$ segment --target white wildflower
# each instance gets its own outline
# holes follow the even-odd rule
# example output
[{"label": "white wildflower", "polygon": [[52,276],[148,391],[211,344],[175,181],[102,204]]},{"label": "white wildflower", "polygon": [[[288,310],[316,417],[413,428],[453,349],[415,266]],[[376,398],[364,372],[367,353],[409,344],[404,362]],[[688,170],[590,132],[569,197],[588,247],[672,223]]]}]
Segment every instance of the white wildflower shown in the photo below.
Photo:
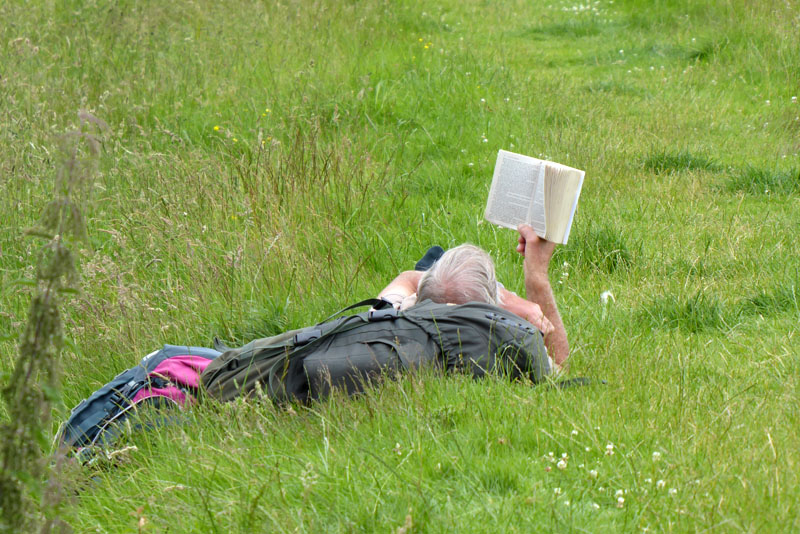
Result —
[{"label": "white wildflower", "polygon": [[617,508],[623,508],[624,506],[625,499],[621,496],[617,498],[617,505],[616,503]]},{"label": "white wildflower", "polygon": [[653,461],[659,461],[661,458],[661,454],[659,451],[655,451],[652,453],[652,457]]},{"label": "white wildflower", "polygon": [[592,479],[597,479],[598,477],[598,471],[594,469],[593,469],[589,471],[589,474]]},{"label": "white wildflower", "polygon": [[563,459],[562,459],[558,461],[557,466],[560,470],[562,470],[566,469],[567,465],[567,462]]},{"label": "white wildflower", "polygon": [[666,486],[666,482],[662,479],[659,479],[656,483],[656,488],[658,489],[662,489]]}]

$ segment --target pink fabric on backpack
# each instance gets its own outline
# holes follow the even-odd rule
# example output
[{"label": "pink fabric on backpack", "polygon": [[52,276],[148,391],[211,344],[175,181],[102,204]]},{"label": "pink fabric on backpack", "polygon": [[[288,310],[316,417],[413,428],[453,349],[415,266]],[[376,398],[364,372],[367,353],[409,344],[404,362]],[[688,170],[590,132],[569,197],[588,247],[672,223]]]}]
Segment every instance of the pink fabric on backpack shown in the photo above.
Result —
[{"label": "pink fabric on backpack", "polygon": [[149,397],[166,397],[183,406],[188,401],[187,396],[179,387],[183,386],[193,388],[199,388],[199,376],[211,362],[209,358],[193,355],[182,355],[169,358],[159,364],[148,376],[153,376],[165,379],[174,384],[163,388],[145,388],[136,393],[132,400],[134,404]]},{"label": "pink fabric on backpack", "polygon": [[182,406],[191,400],[191,398],[187,399],[187,395],[177,387],[173,386],[168,386],[164,388],[144,388],[137,393],[132,400],[133,405],[148,398],[155,397],[165,397],[170,399]]}]

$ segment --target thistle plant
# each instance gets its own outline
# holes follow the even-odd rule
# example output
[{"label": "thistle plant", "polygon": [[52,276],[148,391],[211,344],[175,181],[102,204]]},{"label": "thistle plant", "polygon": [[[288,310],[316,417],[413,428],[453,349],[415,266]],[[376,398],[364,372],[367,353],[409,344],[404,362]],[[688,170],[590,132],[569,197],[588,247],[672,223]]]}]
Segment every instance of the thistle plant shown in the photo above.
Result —
[{"label": "thistle plant", "polygon": [[[59,399],[60,366],[59,358],[64,342],[60,308],[65,296],[76,291],[78,279],[75,254],[69,245],[86,238],[86,226],[83,213],[90,189],[91,181],[97,169],[100,141],[92,131],[106,129],[105,123],[85,112],[79,112],[80,129],[64,135],[62,157],[55,176],[54,198],[44,209],[37,225],[25,234],[44,240],[36,260],[35,279],[23,282],[33,289],[27,323],[20,338],[16,365],[2,386],[2,397],[6,405],[8,419],[0,428],[0,532],[50,532],[57,524],[58,496],[58,476],[51,464],[49,454],[52,409]],[[56,459],[52,464],[58,466],[64,463]]]}]

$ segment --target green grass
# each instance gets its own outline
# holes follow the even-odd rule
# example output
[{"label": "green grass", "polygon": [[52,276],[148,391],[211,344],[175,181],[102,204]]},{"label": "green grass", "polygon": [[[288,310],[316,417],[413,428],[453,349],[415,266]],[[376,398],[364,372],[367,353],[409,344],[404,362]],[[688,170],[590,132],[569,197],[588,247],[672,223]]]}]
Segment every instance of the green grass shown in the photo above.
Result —
[{"label": "green grass", "polygon": [[770,291],[761,290],[752,296],[745,298],[742,307],[745,312],[765,315],[770,314],[778,314],[784,312],[791,312],[798,313],[800,310],[800,305],[798,305],[798,289],[796,283],[777,286]]},{"label": "green grass", "polygon": [[554,255],[554,262],[558,262],[563,258],[567,265],[573,264],[579,267],[596,269],[611,274],[617,270],[631,267],[641,250],[641,242],[629,247],[623,234],[618,229],[605,225],[595,224],[585,230],[578,226],[577,231],[571,238],[567,246]]},{"label": "green grass", "polygon": [[644,312],[650,319],[654,327],[678,328],[694,334],[707,329],[721,329],[726,326],[723,308],[715,297],[699,292],[693,295],[683,298],[672,296],[657,299],[645,308]]},{"label": "green grass", "polygon": [[[37,241],[24,236],[51,197],[59,136],[77,125],[77,111],[84,108],[110,124],[99,177],[86,211],[90,238],[82,251],[82,291],[65,309],[64,404],[69,407],[164,342],[209,346],[215,335],[231,345],[321,320],[345,305],[376,294],[399,270],[411,268],[428,246],[472,242],[488,249],[507,288],[524,292],[514,233],[480,221],[497,149],[504,148],[586,169],[587,175],[569,244],[557,250],[550,275],[573,348],[570,375],[603,378],[608,384],[565,390],[424,374],[387,383],[357,399],[336,398],[307,408],[279,409],[266,402],[201,405],[187,415],[191,423],[133,437],[124,464],[93,473],[68,510],[76,532],[114,532],[149,531],[511,532],[562,531],[615,532],[789,532],[799,530],[798,323],[798,168],[800,49],[797,1],[715,2],[604,0],[587,8],[571,2],[337,2],[332,0],[254,3],[125,2],[4,2],[0,8],[0,303],[0,373],[10,368],[29,299]],[[547,453],[570,457],[562,471]]]},{"label": "green grass", "polygon": [[788,195],[800,192],[800,169],[772,170],[751,167],[747,167],[735,174],[729,179],[728,188],[733,191],[739,191],[753,195],[768,194]]},{"label": "green grass", "polygon": [[667,153],[663,151],[653,153],[646,157],[644,161],[644,167],[649,170],[657,174],[662,174],[693,170],[699,170],[713,172],[717,171],[721,168],[714,161],[705,156],[692,154],[691,152],[684,150],[676,153]]}]

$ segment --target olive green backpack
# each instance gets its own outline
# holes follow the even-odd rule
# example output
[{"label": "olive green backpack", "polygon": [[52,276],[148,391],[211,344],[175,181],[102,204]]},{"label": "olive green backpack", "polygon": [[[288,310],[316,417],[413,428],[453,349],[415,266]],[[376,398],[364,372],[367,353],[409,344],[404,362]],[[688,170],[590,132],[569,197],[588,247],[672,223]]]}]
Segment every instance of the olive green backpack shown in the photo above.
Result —
[{"label": "olive green backpack", "polygon": [[[401,312],[392,308],[376,309],[328,321],[312,326],[253,341],[240,348],[227,350],[212,362],[201,375],[201,382],[210,396],[225,401],[259,391],[274,400],[307,402],[325,396],[334,388],[342,388],[351,394],[363,391],[364,387],[380,376],[431,366],[448,371],[466,372],[478,377],[488,373],[504,373],[512,379],[526,377],[537,383],[551,372],[541,333],[531,324],[514,314],[492,305],[474,302],[461,305],[438,304],[427,300]],[[385,305],[384,301],[370,300],[348,307],[343,312],[364,304]]]}]

